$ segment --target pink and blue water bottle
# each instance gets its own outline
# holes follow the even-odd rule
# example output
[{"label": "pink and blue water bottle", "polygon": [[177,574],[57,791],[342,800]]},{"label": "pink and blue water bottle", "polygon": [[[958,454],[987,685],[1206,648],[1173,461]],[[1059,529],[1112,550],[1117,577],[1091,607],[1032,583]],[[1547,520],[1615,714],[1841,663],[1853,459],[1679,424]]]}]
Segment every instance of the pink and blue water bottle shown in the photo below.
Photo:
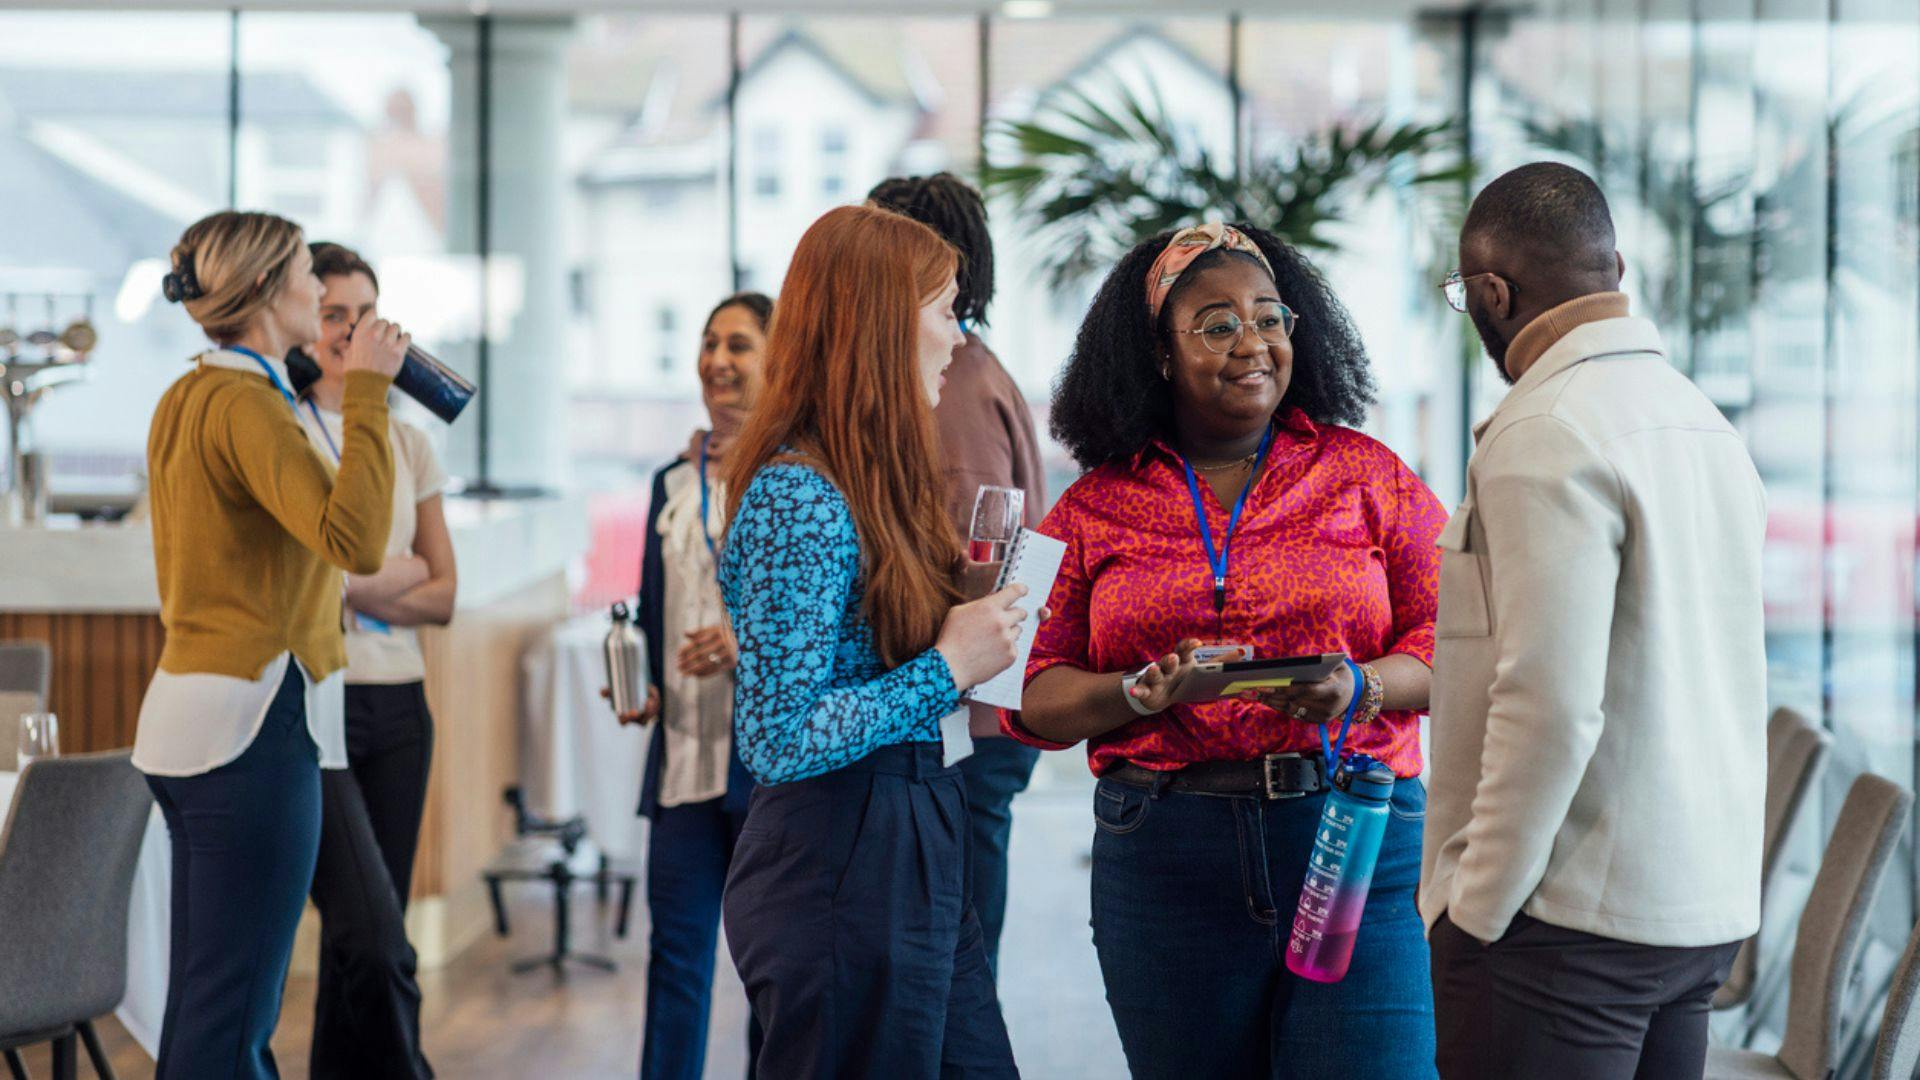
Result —
[{"label": "pink and blue water bottle", "polygon": [[1321,733],[1333,786],[1324,805],[1299,900],[1286,959],[1288,970],[1301,977],[1326,984],[1341,981],[1348,970],[1388,819],[1395,778],[1391,770],[1370,756],[1358,753],[1342,760],[1340,752],[1359,697],[1360,672],[1355,671],[1356,695],[1343,720],[1339,742],[1328,748],[1324,727]]}]

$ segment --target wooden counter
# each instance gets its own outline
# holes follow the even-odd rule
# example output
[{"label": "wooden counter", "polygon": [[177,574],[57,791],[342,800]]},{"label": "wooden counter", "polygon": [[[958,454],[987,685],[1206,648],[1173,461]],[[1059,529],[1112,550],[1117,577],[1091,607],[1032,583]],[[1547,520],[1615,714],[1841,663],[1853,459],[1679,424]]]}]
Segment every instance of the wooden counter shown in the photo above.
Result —
[{"label": "wooden counter", "polygon": [[[512,834],[511,818],[500,793],[519,776],[520,657],[527,645],[569,614],[568,566],[587,546],[585,501],[569,497],[485,504],[453,498],[446,509],[461,574],[457,614],[450,626],[421,630],[428,673],[426,688],[436,727],[433,762],[409,911],[410,931],[424,967],[442,964],[486,930],[490,919],[478,873]],[[49,707],[61,717],[62,748],[72,752],[131,747],[142,698],[164,645],[148,527],[137,524],[0,531],[0,638],[48,641],[53,657]],[[312,926],[302,926],[303,946],[311,939]],[[311,955],[304,947],[296,955],[296,966]]]}]

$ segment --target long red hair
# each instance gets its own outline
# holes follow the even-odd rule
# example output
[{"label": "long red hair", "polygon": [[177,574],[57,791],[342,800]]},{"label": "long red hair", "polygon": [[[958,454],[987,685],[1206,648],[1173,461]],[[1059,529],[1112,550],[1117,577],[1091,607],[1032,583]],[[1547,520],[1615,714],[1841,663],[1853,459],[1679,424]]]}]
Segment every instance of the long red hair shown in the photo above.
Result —
[{"label": "long red hair", "polygon": [[918,352],[919,310],[953,280],[959,262],[956,252],[930,228],[892,211],[856,206],[830,210],[808,229],[795,250],[768,333],[764,391],[728,457],[728,519],[733,520],[756,472],[788,447],[811,459],[836,484],[849,506],[864,554],[864,610],[883,661],[894,666],[931,647],[949,608],[961,599],[954,576],[960,551],[942,502],[946,482],[938,464],[937,430],[920,371]]}]

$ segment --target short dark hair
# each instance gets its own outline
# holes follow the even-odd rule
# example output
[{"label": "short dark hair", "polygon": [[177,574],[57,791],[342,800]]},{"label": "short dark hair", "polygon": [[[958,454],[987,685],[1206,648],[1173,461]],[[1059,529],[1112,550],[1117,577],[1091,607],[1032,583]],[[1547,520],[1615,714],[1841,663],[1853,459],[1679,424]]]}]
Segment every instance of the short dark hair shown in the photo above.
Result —
[{"label": "short dark hair", "polygon": [[1603,272],[1614,267],[1615,231],[1606,197],[1595,181],[1581,170],[1555,162],[1539,162],[1518,167],[1493,180],[1475,197],[1462,228],[1462,237],[1483,237],[1489,244],[1541,265],[1557,264],[1576,272]]},{"label": "short dark hair", "polygon": [[[1162,345],[1168,338],[1165,319],[1175,299],[1201,271],[1231,258],[1251,259],[1250,255],[1220,248],[1198,258],[1175,285],[1157,322],[1148,321],[1145,276],[1174,233],[1170,230],[1139,243],[1115,266],[1101,286],[1079,330],[1071,356],[1057,382],[1051,406],[1051,431],[1083,468],[1090,469],[1137,454],[1154,436],[1171,433],[1173,395],[1160,374]],[[1360,424],[1377,393],[1362,342],[1346,311],[1318,271],[1297,250],[1269,232],[1242,224],[1234,227],[1255,242],[1270,263],[1280,298],[1300,317],[1291,340],[1294,353],[1292,377],[1280,407],[1297,407],[1316,423]]]},{"label": "short dark hair", "polygon": [[341,244],[330,242],[315,242],[310,245],[314,274],[322,279],[359,273],[366,275],[372,284],[376,293],[380,291],[379,280],[371,265],[357,252]]},{"label": "short dark hair", "polygon": [[931,227],[959,251],[961,258],[957,279],[956,318],[987,325],[986,310],[994,295],[994,260],[984,200],[978,191],[951,173],[943,172],[927,177],[893,177],[878,183],[867,196],[872,203],[905,215]]},{"label": "short dark hair", "polygon": [[711,325],[713,320],[721,311],[737,306],[747,308],[754,316],[763,334],[768,329],[774,306],[774,301],[764,294],[753,291],[741,291],[733,294],[720,301],[710,312],[703,324],[703,331]]}]

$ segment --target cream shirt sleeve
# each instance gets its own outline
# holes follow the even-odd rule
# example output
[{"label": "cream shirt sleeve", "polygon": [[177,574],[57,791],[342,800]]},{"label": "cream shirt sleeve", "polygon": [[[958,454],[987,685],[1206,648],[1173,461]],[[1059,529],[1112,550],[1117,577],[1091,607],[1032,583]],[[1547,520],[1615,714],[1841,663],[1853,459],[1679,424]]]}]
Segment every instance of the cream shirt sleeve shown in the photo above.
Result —
[{"label": "cream shirt sleeve", "polygon": [[1538,886],[1547,868],[1553,845],[1600,739],[1617,584],[1625,532],[1623,487],[1612,465],[1587,438],[1554,416],[1523,417],[1499,432],[1474,465],[1474,502],[1485,533],[1497,658],[1478,785],[1447,912],[1457,926],[1486,943],[1499,939]]}]

